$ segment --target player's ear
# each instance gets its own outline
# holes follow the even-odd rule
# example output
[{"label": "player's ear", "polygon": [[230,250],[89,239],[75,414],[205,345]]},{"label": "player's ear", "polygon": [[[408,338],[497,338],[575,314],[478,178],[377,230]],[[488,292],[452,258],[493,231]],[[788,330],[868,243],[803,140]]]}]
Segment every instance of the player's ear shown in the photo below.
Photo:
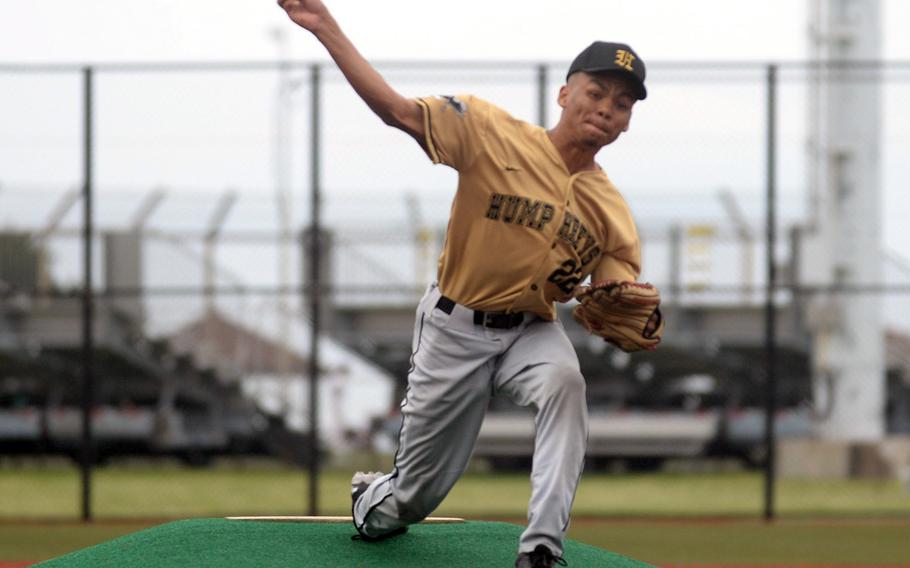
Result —
[{"label": "player's ear", "polygon": [[557,102],[561,108],[566,108],[566,101],[568,97],[568,85],[563,85],[560,89],[558,95]]}]

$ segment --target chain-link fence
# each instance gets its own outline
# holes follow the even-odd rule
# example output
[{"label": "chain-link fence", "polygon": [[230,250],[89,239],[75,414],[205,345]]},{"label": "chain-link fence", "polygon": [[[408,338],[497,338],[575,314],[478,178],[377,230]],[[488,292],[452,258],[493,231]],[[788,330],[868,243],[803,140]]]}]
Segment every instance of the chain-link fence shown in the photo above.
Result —
[{"label": "chain-link fence", "polygon": [[[94,197],[92,248],[95,458],[164,454],[200,464],[222,455],[273,454],[294,463],[312,463],[304,435],[309,429],[308,363],[310,358],[312,191],[319,187],[321,210],[320,444],[328,454],[393,449],[397,403],[409,361],[412,311],[426,284],[433,279],[456,181],[454,171],[431,163],[412,140],[374,117],[332,66],[287,64],[115,65],[92,67],[0,67],[0,441],[5,456],[56,453],[79,455],[84,352],[85,84],[91,77],[91,187]],[[636,105],[630,131],[599,155],[599,162],[626,197],[639,225],[644,248],[644,278],[663,289],[670,325],[664,346],[653,356],[626,356],[572,331],[588,380],[593,416],[605,414],[608,433],[590,455],[593,467],[649,468],[672,459],[731,458],[753,467],[765,459],[769,188],[775,190],[774,302],[779,434],[795,448],[850,399],[836,385],[853,313],[848,308],[860,298],[883,332],[869,380],[882,383],[884,405],[879,419],[883,434],[910,434],[910,234],[907,230],[910,123],[903,101],[910,86],[910,66],[896,63],[836,70],[806,64],[651,64],[648,99]],[[547,126],[555,124],[565,63],[379,63],[389,82],[408,96],[473,93],[504,107],[521,119]],[[837,97],[867,96],[868,123],[881,125],[869,168],[831,173],[853,150],[829,137]],[[863,253],[878,260],[878,276],[837,277],[852,265],[838,260],[846,228],[830,227],[830,195],[859,192],[877,207],[849,228],[856,242],[877,244]],[[522,450],[503,452],[481,441],[477,455],[503,467],[522,463]],[[608,428],[629,412],[645,422],[626,439]],[[876,86],[872,95],[830,94],[830,86],[855,84]],[[783,450],[780,468],[795,467],[791,450]],[[769,147],[769,103],[777,114]],[[871,457],[842,467],[873,468]]]}]

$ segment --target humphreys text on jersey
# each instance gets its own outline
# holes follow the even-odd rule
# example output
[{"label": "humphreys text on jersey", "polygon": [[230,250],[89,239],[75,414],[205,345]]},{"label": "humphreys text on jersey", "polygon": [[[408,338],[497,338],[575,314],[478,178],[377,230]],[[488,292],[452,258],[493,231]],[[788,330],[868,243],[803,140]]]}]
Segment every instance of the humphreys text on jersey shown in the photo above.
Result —
[{"label": "humphreys text on jersey", "polygon": [[[492,193],[490,197],[490,204],[486,215],[488,219],[501,221],[505,223],[528,227],[542,231],[553,218],[556,208],[551,204],[521,196]],[[583,266],[588,264],[600,255],[601,249],[594,236],[582,220],[570,212],[566,210],[562,224],[557,236],[570,245],[579,257]]]},{"label": "humphreys text on jersey", "polygon": [[[548,280],[558,286],[566,293],[571,293],[592,261],[600,256],[601,249],[592,233],[579,217],[566,210],[557,237],[569,245],[578,256],[580,262],[572,258],[566,259]],[[492,193],[486,218],[542,231],[554,217],[555,207],[551,204],[521,196]]]}]

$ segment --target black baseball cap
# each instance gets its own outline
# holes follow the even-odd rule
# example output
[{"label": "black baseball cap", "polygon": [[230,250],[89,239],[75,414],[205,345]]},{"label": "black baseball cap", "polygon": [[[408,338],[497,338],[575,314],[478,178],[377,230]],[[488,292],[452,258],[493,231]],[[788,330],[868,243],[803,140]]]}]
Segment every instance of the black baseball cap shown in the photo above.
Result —
[{"label": "black baseball cap", "polygon": [[646,72],[644,63],[627,44],[596,41],[585,49],[572,61],[567,74],[567,80],[573,74],[580,71],[590,73],[620,72],[632,77],[637,89],[637,98],[641,100],[646,98],[647,92],[644,83]]}]

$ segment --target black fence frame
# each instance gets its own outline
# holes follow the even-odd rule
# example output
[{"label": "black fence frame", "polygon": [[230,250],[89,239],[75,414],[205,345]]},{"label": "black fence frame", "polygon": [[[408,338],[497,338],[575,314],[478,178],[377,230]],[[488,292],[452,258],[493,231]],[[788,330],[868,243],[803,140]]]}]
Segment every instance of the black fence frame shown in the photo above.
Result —
[{"label": "black fence frame", "polygon": [[[80,460],[81,490],[81,519],[87,522],[92,520],[92,479],[95,443],[92,430],[91,414],[95,393],[93,325],[95,300],[91,271],[95,230],[93,220],[94,104],[96,76],[103,73],[172,71],[179,72],[289,70],[309,70],[311,135],[310,180],[311,219],[307,229],[313,236],[321,233],[321,178],[320,97],[322,82],[322,69],[330,64],[299,61],[271,62],[189,62],[115,63],[88,65],[48,64],[0,64],[0,74],[82,73],[83,135],[82,144],[83,166],[82,197],[84,201],[82,226],[83,280],[81,293],[82,311],[82,375],[81,394],[82,430]],[[779,74],[784,69],[810,70],[821,68],[879,70],[884,68],[910,70],[910,62],[844,61],[840,62],[800,62],[778,63],[734,62],[659,63],[651,65],[652,69],[699,69],[764,70],[766,91],[765,144],[766,152],[765,189],[766,255],[767,283],[765,287],[765,426],[764,497],[763,516],[766,521],[775,520],[776,438],[774,423],[777,409],[776,342],[775,293],[787,287],[779,283],[774,256],[778,236],[777,217],[777,102]],[[318,400],[318,383],[321,294],[330,289],[321,272],[321,239],[313,238],[310,242],[310,280],[298,291],[309,304],[311,312],[311,352],[309,369],[310,401]],[[313,458],[309,466],[309,515],[319,514],[318,404],[310,404],[309,452]],[[515,62],[382,62],[384,68],[435,69],[450,67],[488,69],[507,66],[514,70]],[[528,63],[536,69],[538,124],[547,123],[547,92],[551,63]],[[910,291],[910,286],[882,287],[825,288],[828,293],[868,293],[886,290]]]}]

